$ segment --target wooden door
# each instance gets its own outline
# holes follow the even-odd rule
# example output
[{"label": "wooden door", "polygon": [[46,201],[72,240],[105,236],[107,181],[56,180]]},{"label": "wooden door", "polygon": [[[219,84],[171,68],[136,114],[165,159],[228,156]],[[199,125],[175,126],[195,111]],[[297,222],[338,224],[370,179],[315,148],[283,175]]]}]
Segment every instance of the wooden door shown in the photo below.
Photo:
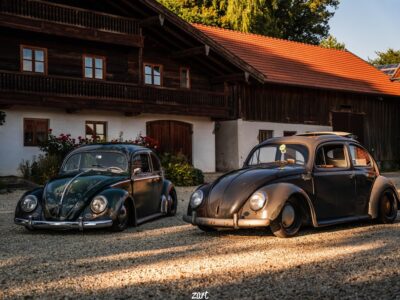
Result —
[{"label": "wooden door", "polygon": [[183,154],[192,163],[192,124],[177,121],[165,120],[161,120],[159,121],[153,121],[147,123],[147,136],[156,139],[160,144],[160,151],[163,153],[168,153],[176,155],[179,154]]},{"label": "wooden door", "polygon": [[342,131],[351,133],[357,136],[357,140],[361,143],[364,143],[364,131],[365,115],[363,114],[348,112],[332,112],[332,125],[334,131]]}]

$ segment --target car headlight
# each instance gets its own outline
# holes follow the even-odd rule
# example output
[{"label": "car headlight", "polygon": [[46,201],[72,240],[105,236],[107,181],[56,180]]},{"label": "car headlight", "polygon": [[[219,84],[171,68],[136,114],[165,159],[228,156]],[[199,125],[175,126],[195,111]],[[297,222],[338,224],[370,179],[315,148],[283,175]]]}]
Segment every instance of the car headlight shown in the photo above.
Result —
[{"label": "car headlight", "polygon": [[196,190],[192,195],[190,200],[190,204],[192,208],[196,208],[200,206],[204,198],[204,194],[202,190]]},{"label": "car headlight", "polygon": [[22,200],[20,206],[21,204],[21,208],[24,212],[29,213],[35,210],[38,204],[38,200],[36,196],[32,195],[26,195]]},{"label": "car headlight", "polygon": [[250,197],[249,201],[250,207],[253,211],[257,211],[264,207],[267,198],[265,193],[261,192],[256,192]]},{"label": "car headlight", "polygon": [[97,196],[92,200],[91,205],[91,209],[93,213],[98,214],[104,212],[107,206],[108,202],[106,198],[106,197],[99,195],[101,196]]}]

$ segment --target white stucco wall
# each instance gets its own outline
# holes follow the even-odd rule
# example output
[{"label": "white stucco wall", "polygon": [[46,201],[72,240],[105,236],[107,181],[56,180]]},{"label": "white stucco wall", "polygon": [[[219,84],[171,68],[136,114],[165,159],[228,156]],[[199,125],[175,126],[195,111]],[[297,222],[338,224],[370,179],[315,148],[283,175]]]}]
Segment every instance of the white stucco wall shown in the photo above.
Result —
[{"label": "white stucco wall", "polygon": [[68,134],[69,132],[75,139],[79,136],[85,137],[85,121],[107,121],[108,139],[117,139],[122,130],[124,139],[135,139],[139,133],[146,134],[146,122],[157,120],[174,120],[186,122],[193,125],[193,163],[195,167],[207,172],[214,172],[216,168],[215,163],[215,148],[214,123],[210,118],[168,115],[146,114],[131,117],[127,117],[120,113],[93,111],[83,111],[72,114],[68,114],[60,110],[31,108],[15,108],[6,111],[6,123],[0,127],[0,176],[13,175],[18,175],[17,167],[22,160],[31,160],[34,156],[39,154],[39,149],[36,147],[24,147],[23,142],[23,118],[42,118],[50,120],[50,127],[55,135],[62,133]]},{"label": "white stucco wall", "polygon": [[[283,136],[284,131],[295,131],[299,134],[314,131],[331,131],[333,127],[327,126],[308,125],[300,124],[277,123],[267,122],[262,122],[244,121],[240,119],[239,120],[233,121],[220,122],[218,131],[216,135],[220,140],[218,143],[227,145],[225,151],[230,153],[226,157],[222,157],[223,150],[217,152],[217,162],[218,170],[224,171],[237,168],[242,166],[248,154],[253,147],[258,144],[258,140],[259,130],[273,130],[273,137],[278,137]],[[237,142],[237,150],[233,151],[229,150],[234,147]],[[224,165],[220,164],[220,161],[225,161]]]}]

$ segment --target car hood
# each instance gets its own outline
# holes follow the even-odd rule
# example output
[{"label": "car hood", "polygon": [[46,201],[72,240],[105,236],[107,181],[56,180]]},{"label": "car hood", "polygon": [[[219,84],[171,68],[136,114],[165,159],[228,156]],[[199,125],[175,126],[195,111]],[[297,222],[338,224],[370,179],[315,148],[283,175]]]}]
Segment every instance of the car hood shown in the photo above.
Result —
[{"label": "car hood", "polygon": [[231,172],[219,178],[212,184],[208,193],[206,209],[208,217],[213,218],[232,218],[234,213],[238,212],[251,195],[260,188],[278,178],[305,173],[305,168],[298,166],[287,166],[279,167],[275,166],[261,167],[256,167],[246,168]]},{"label": "car hood", "polygon": [[43,205],[46,219],[55,220],[75,220],[87,206],[95,195],[101,191],[106,187],[127,178],[118,174],[113,174],[109,172],[87,171],[73,176],[64,176],[56,178],[47,183],[44,190]]}]

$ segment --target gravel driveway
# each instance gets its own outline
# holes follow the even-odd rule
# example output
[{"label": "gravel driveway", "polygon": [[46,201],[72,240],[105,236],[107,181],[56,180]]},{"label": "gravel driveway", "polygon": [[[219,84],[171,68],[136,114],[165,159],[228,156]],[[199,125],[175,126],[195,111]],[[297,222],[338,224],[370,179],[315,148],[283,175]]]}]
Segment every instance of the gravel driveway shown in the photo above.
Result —
[{"label": "gravel driveway", "polygon": [[13,210],[22,191],[0,196],[0,298],[116,298],[171,298],[192,299],[193,292],[207,292],[208,299],[235,298],[280,298],[291,299],[325,298],[372,299],[377,298],[400,299],[400,219],[393,225],[378,225],[367,222],[321,229],[303,229],[298,237],[290,239],[280,239],[273,237],[269,230],[228,231],[210,234],[203,233],[190,225],[186,225],[181,219],[187,205],[187,199],[193,188],[179,188],[178,193],[180,199],[178,216],[161,219],[121,233],[111,233],[107,231],[85,232],[30,232],[13,224]]}]

